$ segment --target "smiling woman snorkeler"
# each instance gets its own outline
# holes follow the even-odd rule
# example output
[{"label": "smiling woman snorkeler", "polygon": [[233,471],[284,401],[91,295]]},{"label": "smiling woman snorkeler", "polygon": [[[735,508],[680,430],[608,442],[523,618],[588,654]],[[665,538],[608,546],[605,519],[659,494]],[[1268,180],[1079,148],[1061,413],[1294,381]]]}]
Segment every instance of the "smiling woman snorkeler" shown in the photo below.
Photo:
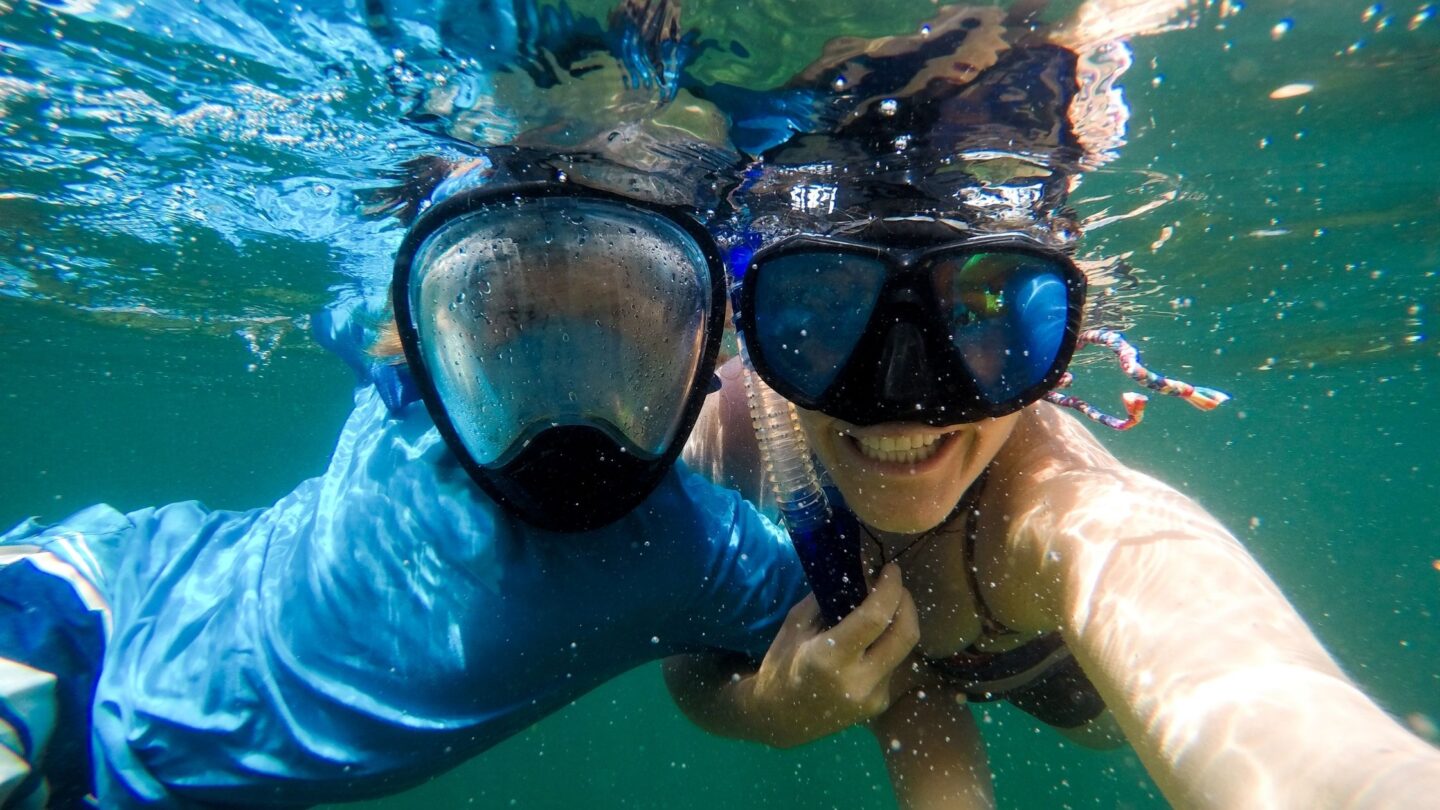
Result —
[{"label": "smiling woman snorkeler", "polygon": [[[866,720],[882,745],[898,798],[904,807],[989,807],[994,801],[984,743],[967,704],[1002,696],[1085,744],[1129,741],[1172,804],[1182,807],[1422,807],[1440,790],[1440,755],[1387,716],[1347,679],[1265,573],[1226,529],[1186,496],[1115,459],[1061,404],[1115,427],[1133,427],[1143,401],[1127,399],[1128,419],[1112,418],[1057,392],[1076,344],[1094,341],[1117,352],[1127,373],[1152,388],[1209,409],[1224,395],[1151,374],[1117,333],[1081,330],[1086,284],[1067,255],[1077,231],[1063,204],[1084,152],[1068,114],[1077,100],[1077,56],[1029,25],[1007,27],[1000,10],[947,10],[918,37],[842,43],[790,85],[820,89],[859,75],[829,131],[798,135],[766,153],[738,194],[732,270],[739,277],[737,324],[761,378],[796,404],[806,438],[837,492],[864,526],[866,566],[881,573],[859,610],[826,631],[813,600],[796,607],[758,669],[733,659],[671,659],[666,673],[682,709],[712,732],[792,746]],[[757,496],[758,460],[737,365],[702,420],[691,455],[700,466]],[[856,626],[892,614],[891,628],[904,628],[918,615],[919,638],[908,666],[884,670],[854,638]],[[903,566],[906,589],[893,586]]]}]

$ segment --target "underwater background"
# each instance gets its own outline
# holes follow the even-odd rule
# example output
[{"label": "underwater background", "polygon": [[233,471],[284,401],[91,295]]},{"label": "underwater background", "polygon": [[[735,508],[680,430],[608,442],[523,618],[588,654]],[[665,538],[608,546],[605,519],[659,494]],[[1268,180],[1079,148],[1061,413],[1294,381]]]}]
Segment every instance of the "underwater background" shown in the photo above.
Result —
[{"label": "underwater background", "polygon": [[[1122,292],[1136,307],[1127,330],[1152,368],[1232,393],[1235,401],[1207,415],[1172,400],[1154,401],[1140,429],[1100,437],[1123,460],[1180,488],[1223,520],[1258,558],[1351,676],[1387,709],[1433,742],[1440,717],[1440,344],[1440,25],[1428,2],[1195,2],[1171,30],[1133,39],[1134,64],[1122,79],[1131,114],[1126,144],[1111,164],[1085,177],[1070,201],[1092,223],[1081,256],[1129,255],[1135,281]],[[219,509],[266,506],[324,467],[350,403],[354,375],[307,336],[308,318],[335,300],[372,294],[399,234],[358,218],[357,196],[384,171],[433,145],[434,136],[402,120],[406,99],[437,76],[347,19],[347,3],[0,1],[0,527],[34,514],[50,521],[102,500],[123,510],[193,498]],[[855,730],[788,752],[708,737],[678,715],[653,664],[630,673],[439,780],[371,806],[893,808],[881,755],[867,733]],[[704,77],[759,89],[780,84],[834,36],[911,33],[936,11],[930,0],[687,2],[683,22],[717,43],[694,66]],[[1002,808],[1165,807],[1133,754],[1084,752],[1007,705],[979,706]],[[1116,408],[1121,378],[1100,363],[1080,370],[1079,392]],[[586,1],[569,8],[604,19],[610,4]],[[1052,3],[1057,18],[1080,4]]]}]

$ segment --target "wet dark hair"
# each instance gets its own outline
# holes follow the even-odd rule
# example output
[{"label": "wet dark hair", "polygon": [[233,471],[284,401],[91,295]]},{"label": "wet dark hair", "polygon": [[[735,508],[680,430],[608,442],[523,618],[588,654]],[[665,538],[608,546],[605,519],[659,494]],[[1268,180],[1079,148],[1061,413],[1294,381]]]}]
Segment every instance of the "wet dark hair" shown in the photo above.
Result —
[{"label": "wet dark hair", "polygon": [[362,199],[364,215],[374,217],[392,216],[407,227],[414,222],[437,187],[465,163],[460,158],[437,155],[423,155],[405,161],[396,169],[383,173],[382,177],[389,182],[368,192]]}]

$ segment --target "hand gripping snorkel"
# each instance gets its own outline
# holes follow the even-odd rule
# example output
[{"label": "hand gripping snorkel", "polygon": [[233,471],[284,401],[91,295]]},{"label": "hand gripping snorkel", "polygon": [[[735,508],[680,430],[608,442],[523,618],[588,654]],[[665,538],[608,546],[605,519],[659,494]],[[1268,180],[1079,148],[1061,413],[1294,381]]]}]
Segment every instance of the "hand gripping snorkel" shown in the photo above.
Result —
[{"label": "hand gripping snorkel", "polygon": [[[1149,370],[1141,364],[1138,350],[1119,332],[1103,329],[1090,329],[1081,333],[1078,338],[1079,345],[1099,345],[1110,349],[1115,353],[1123,373],[1150,389],[1160,393],[1181,398],[1200,410],[1209,411],[1229,400],[1230,396],[1218,390],[1193,385]],[[1130,430],[1142,421],[1148,398],[1141,394],[1129,392],[1122,395],[1122,401],[1128,417],[1124,419],[1105,413],[1082,399],[1055,390],[1045,395],[1044,399],[1051,403],[1078,411],[1093,421],[1119,431]],[[1068,371],[1060,379],[1057,388],[1069,387],[1074,378]]]},{"label": "hand gripping snorkel", "polygon": [[744,367],[744,385],[767,479],[827,626],[833,626],[864,600],[867,592],[860,554],[860,528],[854,516],[842,505],[833,505],[821,485],[794,406],[763,382],[753,369],[742,341],[740,346]]}]

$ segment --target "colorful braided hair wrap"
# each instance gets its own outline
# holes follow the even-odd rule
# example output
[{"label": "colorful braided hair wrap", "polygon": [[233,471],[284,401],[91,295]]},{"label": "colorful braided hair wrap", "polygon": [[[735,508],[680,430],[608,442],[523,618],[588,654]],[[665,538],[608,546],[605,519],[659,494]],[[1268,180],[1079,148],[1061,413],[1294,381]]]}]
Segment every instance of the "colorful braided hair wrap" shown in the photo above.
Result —
[{"label": "colorful braided hair wrap", "polygon": [[[1098,345],[1110,349],[1116,356],[1123,373],[1153,391],[1183,399],[1203,411],[1212,410],[1230,399],[1230,395],[1215,389],[1198,386],[1151,371],[1141,363],[1139,351],[1127,341],[1122,333],[1104,329],[1091,329],[1082,332],[1078,339],[1079,345]],[[1045,401],[1078,411],[1091,420],[1116,430],[1124,431],[1134,427],[1142,421],[1148,398],[1142,394],[1130,392],[1121,395],[1126,414],[1124,419],[1106,413],[1080,398],[1054,390],[1045,396]],[[1067,372],[1060,380],[1057,389],[1067,388],[1073,381],[1073,375]]]}]

